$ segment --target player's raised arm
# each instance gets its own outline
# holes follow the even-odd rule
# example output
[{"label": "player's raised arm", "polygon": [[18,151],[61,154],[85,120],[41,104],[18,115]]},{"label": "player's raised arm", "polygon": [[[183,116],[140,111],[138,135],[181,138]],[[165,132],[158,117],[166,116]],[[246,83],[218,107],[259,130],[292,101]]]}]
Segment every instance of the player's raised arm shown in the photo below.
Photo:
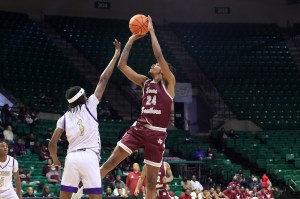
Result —
[{"label": "player's raised arm", "polygon": [[150,16],[148,16],[148,28],[150,33],[152,46],[154,54],[155,57],[161,68],[164,80],[166,80],[168,85],[167,86],[168,91],[174,98],[175,92],[175,84],[176,82],[175,77],[171,71],[168,64],[165,59],[162,52],[161,48],[154,31],[152,20]]},{"label": "player's raised arm", "polygon": [[134,42],[135,41],[143,36],[137,35],[132,35],[128,40],[128,41],[125,46],[121,55],[118,65],[118,67],[127,78],[137,85],[143,87],[144,83],[148,78],[146,76],[136,73],[132,68],[127,65],[128,57],[132,46]]},{"label": "player's raised arm", "polygon": [[110,78],[117,61],[120,55],[121,51],[121,43],[117,40],[115,38],[115,41],[113,43],[115,47],[115,52],[112,59],[111,60],[105,69],[102,73],[99,79],[99,81],[95,90],[95,95],[99,101],[100,101],[102,97],[108,82]]}]

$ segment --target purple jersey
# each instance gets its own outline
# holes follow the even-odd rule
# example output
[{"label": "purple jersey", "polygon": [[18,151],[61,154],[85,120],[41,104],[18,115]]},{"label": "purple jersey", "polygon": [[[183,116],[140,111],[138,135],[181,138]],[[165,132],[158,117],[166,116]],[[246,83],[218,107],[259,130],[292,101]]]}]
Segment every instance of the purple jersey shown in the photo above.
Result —
[{"label": "purple jersey", "polygon": [[162,81],[157,82],[157,83],[153,80],[146,80],[144,84],[142,102],[141,114],[137,120],[140,123],[158,127],[165,128],[168,126],[170,118],[171,107],[173,100],[173,99],[169,94],[166,89]]},{"label": "purple jersey", "polygon": [[163,179],[166,175],[166,171],[165,162],[164,163],[163,161],[161,166],[157,177],[156,190],[162,190],[166,188],[166,183],[163,183]]}]

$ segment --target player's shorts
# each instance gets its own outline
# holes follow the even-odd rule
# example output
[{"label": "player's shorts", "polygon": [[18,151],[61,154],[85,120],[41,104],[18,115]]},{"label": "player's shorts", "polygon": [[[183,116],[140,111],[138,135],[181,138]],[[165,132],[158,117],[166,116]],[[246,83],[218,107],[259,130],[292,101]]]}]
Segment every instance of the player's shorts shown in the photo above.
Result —
[{"label": "player's shorts", "polygon": [[173,197],[169,195],[169,192],[165,189],[161,189],[163,190],[157,190],[156,193],[156,199],[173,199]]},{"label": "player's shorts", "polygon": [[0,199],[19,199],[18,195],[17,194],[13,188],[12,188],[8,190],[3,192],[0,192]]},{"label": "player's shorts", "polygon": [[140,148],[144,148],[144,163],[152,166],[159,167],[161,166],[162,162],[163,155],[165,147],[165,141],[167,136],[166,129],[147,125],[143,125],[139,123],[135,122],[117,144],[127,152],[130,154],[134,151]]},{"label": "player's shorts", "polygon": [[99,159],[97,154],[93,151],[89,149],[83,149],[72,152],[68,153],[66,157],[64,170],[63,173],[61,185],[61,191],[77,193],[79,182],[82,181],[84,189],[83,190],[83,194],[102,194],[102,187],[100,174]]}]

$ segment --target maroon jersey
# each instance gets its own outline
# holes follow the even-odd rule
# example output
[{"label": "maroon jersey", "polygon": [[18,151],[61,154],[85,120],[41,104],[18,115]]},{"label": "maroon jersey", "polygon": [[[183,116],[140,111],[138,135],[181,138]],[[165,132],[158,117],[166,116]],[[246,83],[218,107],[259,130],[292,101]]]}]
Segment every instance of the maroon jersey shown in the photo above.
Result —
[{"label": "maroon jersey", "polygon": [[158,127],[165,128],[168,126],[170,118],[171,107],[173,99],[172,98],[168,93],[162,81],[157,82],[157,83],[153,80],[149,79],[151,80],[146,80],[144,84],[142,102],[141,114],[137,120],[140,123]]},{"label": "maroon jersey", "polygon": [[156,188],[157,190],[161,190],[166,188],[166,183],[163,183],[163,179],[166,175],[166,171],[165,162],[162,162],[162,164],[159,171],[157,179]]}]

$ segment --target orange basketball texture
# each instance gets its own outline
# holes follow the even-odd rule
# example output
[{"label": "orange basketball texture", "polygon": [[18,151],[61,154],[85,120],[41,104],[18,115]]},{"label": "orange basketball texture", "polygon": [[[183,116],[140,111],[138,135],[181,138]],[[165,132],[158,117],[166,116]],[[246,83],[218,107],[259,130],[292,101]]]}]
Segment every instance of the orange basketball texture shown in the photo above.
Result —
[{"label": "orange basketball texture", "polygon": [[132,17],[129,22],[129,27],[130,31],[134,34],[138,34],[143,35],[147,34],[148,30],[148,19],[145,15],[139,14],[137,14]]}]

